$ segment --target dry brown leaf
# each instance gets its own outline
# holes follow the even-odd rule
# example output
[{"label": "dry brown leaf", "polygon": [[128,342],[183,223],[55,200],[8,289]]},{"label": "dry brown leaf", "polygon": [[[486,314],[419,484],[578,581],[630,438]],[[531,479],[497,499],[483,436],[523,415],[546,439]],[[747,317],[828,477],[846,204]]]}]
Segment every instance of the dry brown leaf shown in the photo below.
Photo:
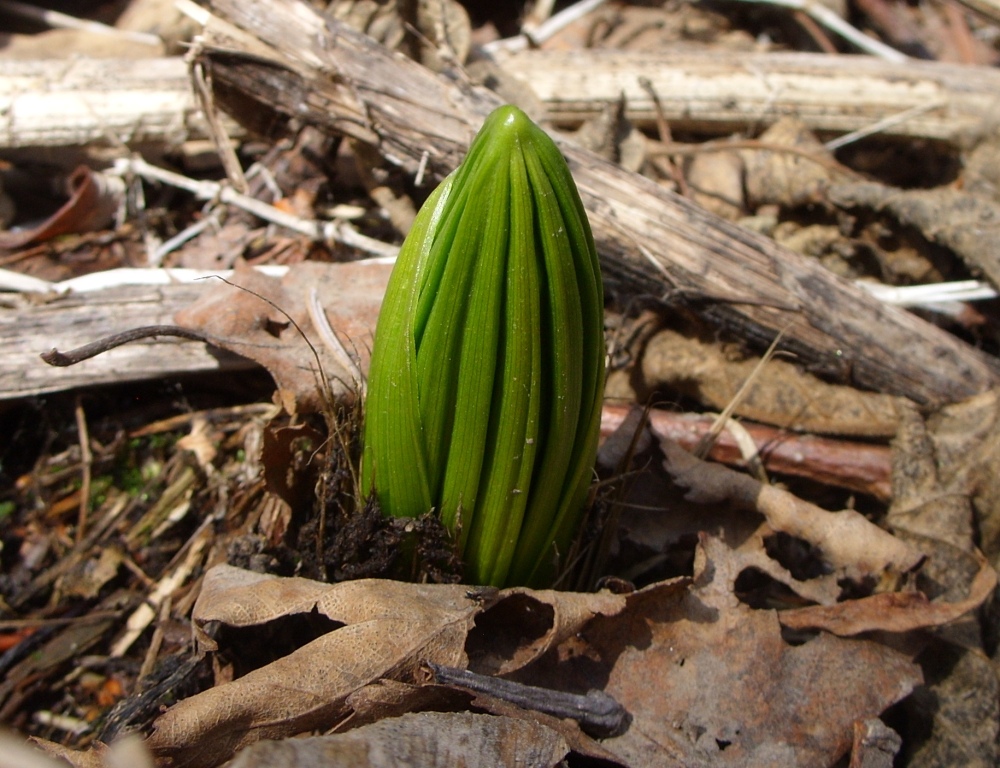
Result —
[{"label": "dry brown leaf", "polygon": [[850,768],[893,768],[894,760],[902,745],[902,741],[899,735],[878,718],[869,719],[856,721],[854,725],[854,742],[852,748]]},{"label": "dry brown leaf", "polygon": [[[980,507],[979,526],[985,533],[994,522],[988,512],[996,503],[989,495],[998,473],[996,393],[988,393],[947,409],[928,423],[915,411],[907,413],[893,447],[893,499],[886,521],[900,537],[929,554],[927,564],[918,575],[917,588],[935,599],[927,611],[942,611],[988,596],[997,578],[975,547],[977,523],[972,500]],[[928,680],[921,693],[906,703],[910,721],[923,723],[923,731],[915,749],[918,764],[978,766],[996,765],[999,758],[998,681],[994,667],[981,648],[986,628],[980,625],[980,616],[972,612],[935,631],[935,642],[921,658]],[[983,546],[995,547],[995,539],[983,534]]]},{"label": "dry brown leaf", "polygon": [[469,654],[469,669],[482,674],[508,674],[527,665],[575,634],[596,614],[614,615],[625,607],[625,597],[604,592],[595,594],[536,590],[516,587],[501,591],[494,602],[476,618],[476,628],[471,634],[466,647]]},{"label": "dry brown leaf", "polygon": [[661,441],[665,457],[664,465],[677,484],[687,489],[686,499],[704,504],[732,504],[741,509],[754,510],[762,514],[772,529],[809,542],[821,551],[826,561],[842,575],[854,579],[870,576],[879,577],[887,572],[905,573],[917,567],[925,557],[918,550],[875,525],[854,510],[827,511],[773,486],[764,485],[750,477],[720,465],[702,462],[670,441]]},{"label": "dry brown leaf", "polygon": [[470,693],[439,685],[405,683],[389,679],[382,679],[349,695],[345,701],[352,713],[349,719],[340,724],[337,730],[341,731],[355,728],[387,718],[398,717],[411,712],[432,711],[463,711],[468,709],[472,697]]},{"label": "dry brown leaf", "polygon": [[65,594],[92,600],[98,598],[104,586],[118,575],[120,567],[124,559],[124,553],[119,546],[110,545],[101,548],[98,554],[80,562],[77,567],[73,568],[63,577],[57,580],[57,589]]},{"label": "dry brown leaf", "polygon": [[156,755],[170,758],[173,765],[216,765],[247,744],[330,726],[350,714],[345,703],[349,694],[383,677],[410,677],[423,658],[454,666],[464,662],[464,640],[478,607],[466,594],[465,587],[440,585],[435,589],[393,582],[356,581],[332,586],[300,579],[280,579],[221,566],[209,571],[193,617],[199,628],[211,621],[237,627],[257,626],[287,615],[318,613],[343,626],[326,633],[261,668],[178,703],[157,720],[149,744]]},{"label": "dry brown leaf", "polygon": [[721,541],[703,535],[692,590],[680,584],[655,585],[629,596],[627,609],[615,617],[596,617],[582,634],[587,646],[573,653],[570,642],[547,668],[537,664],[524,671],[536,674],[536,681],[569,686],[606,674],[605,690],[627,709],[633,720],[625,733],[601,744],[633,768],[652,766],[830,766],[852,746],[854,721],[874,716],[909,693],[921,679],[920,669],[901,653],[870,641],[846,640],[824,633],[798,646],[784,641],[775,611],[751,609],[738,601],[733,590],[743,565]]},{"label": "dry brown leaf", "polygon": [[836,572],[814,577],[804,581],[798,579],[776,560],[768,554],[764,539],[773,531],[768,524],[764,522],[755,534],[744,540],[731,554],[733,565],[743,571],[754,569],[783,584],[805,600],[815,602],[823,606],[829,606],[835,604],[842,591]]},{"label": "dry brown leaf", "polygon": [[416,25],[422,36],[419,59],[424,66],[438,72],[463,64],[468,56],[471,43],[471,25],[468,13],[462,5],[455,0],[417,0]]},{"label": "dry brown leaf", "polygon": [[559,765],[571,749],[559,733],[541,724],[512,718],[478,714],[426,712],[388,719],[341,734],[300,739],[261,742],[243,751],[231,764],[231,768],[354,768],[359,765],[374,768],[394,768],[405,765],[426,768],[452,768],[456,766],[477,766],[481,768],[508,768],[512,766],[542,768]]},{"label": "dry brown leaf", "polygon": [[[786,117],[778,120],[758,138],[762,145],[788,147],[796,152],[788,152],[772,149],[743,151],[747,196],[751,205],[778,204],[789,208],[819,202],[827,185],[846,178],[848,172],[840,173],[837,169],[838,165],[831,152],[796,118]],[[806,157],[801,153],[807,153],[815,158]]]},{"label": "dry brown leaf", "polygon": [[[222,625],[231,641],[240,626],[258,633],[284,618],[325,616],[329,631],[263,667],[176,705],[158,720],[149,746],[170,765],[213,765],[253,743],[343,723],[362,724],[409,708],[466,706],[462,699],[442,700],[442,686],[415,687],[421,661],[464,667],[466,650],[471,666],[485,672],[505,672],[524,682],[564,690],[603,689],[628,709],[632,722],[624,735],[605,741],[602,746],[628,765],[814,765],[831,763],[851,745],[853,720],[872,717],[908,693],[920,674],[904,655],[868,641],[847,641],[826,634],[797,647],[784,642],[775,612],[753,610],[738,602],[733,589],[737,578],[753,559],[703,535],[692,590],[687,578],[659,584],[627,597],[410,584],[371,580],[332,585],[261,575],[223,566],[210,570],[194,614],[202,643],[214,647],[207,630]],[[237,759],[301,766],[296,740],[256,748]],[[559,760],[573,742],[561,733]],[[451,744],[442,728],[438,736]]]},{"label": "dry brown leaf", "polygon": [[964,649],[944,642],[934,642],[923,654],[926,682],[910,699],[903,703],[900,722],[911,724],[903,734],[910,766],[960,766],[964,768],[996,768],[1000,763],[1000,689],[995,662],[981,651]]},{"label": "dry brown leaf", "polygon": [[116,212],[123,205],[126,192],[124,183],[118,178],[96,172],[85,166],[79,166],[65,181],[69,198],[57,211],[36,226],[10,231],[0,232],[0,249],[18,249],[32,243],[44,242],[66,234],[99,231],[108,227],[113,223]]},{"label": "dry brown leaf", "polygon": [[974,532],[971,506],[967,497],[953,493],[942,483],[934,444],[923,418],[915,408],[907,408],[902,414],[899,431],[892,443],[892,505],[889,509],[888,523],[894,530],[903,532],[917,539],[930,539],[972,555]]},{"label": "dry brown leaf", "polygon": [[933,597],[945,596],[956,601],[964,595],[973,576],[981,569],[974,543],[974,518],[970,498],[962,485],[950,487],[942,482],[933,442],[923,419],[915,409],[909,409],[904,415],[899,433],[893,442],[893,500],[885,520],[898,537],[909,542],[929,556],[928,564],[921,573],[921,589]]},{"label": "dry brown leaf", "polygon": [[[507,670],[532,661],[560,639],[574,634],[596,613],[611,613],[624,607],[624,598],[611,595],[564,595],[556,592],[490,591],[481,594],[462,585],[422,585],[380,580],[363,580],[332,585],[295,578],[278,578],[220,565],[208,573],[193,615],[201,645],[213,651],[218,644],[208,634],[209,627],[260,628],[290,617],[324,617],[326,632],[311,640],[286,638],[293,650],[262,667],[177,704],[158,719],[148,745],[173,765],[215,765],[249,743],[330,727],[352,714],[350,696],[384,678],[411,683],[422,661],[465,667],[467,636],[488,604],[503,615],[530,614],[535,620],[501,633],[491,633],[496,653],[480,655]],[[502,609],[507,600],[519,604],[507,612]]]},{"label": "dry brown leaf", "polygon": [[8,731],[0,731],[0,748],[8,761],[6,766],[17,766],[17,768],[64,768],[68,765],[74,768],[106,768],[102,757],[107,749],[102,745],[98,745],[93,749],[85,751],[75,750],[58,743],[35,737],[26,743],[23,738]]},{"label": "dry brown leaf", "polygon": [[264,477],[268,490],[275,494],[293,509],[302,509],[316,497],[316,472],[308,470],[309,460],[324,442],[324,436],[308,424],[298,424],[285,426],[269,426],[264,430],[261,457]]},{"label": "dry brown leaf", "polygon": [[249,217],[234,217],[226,220],[217,227],[210,228],[186,243],[171,255],[168,266],[204,270],[219,270],[230,269],[239,264],[241,255],[252,251],[255,243],[262,241],[267,235],[266,228],[257,226],[259,222]]},{"label": "dry brown leaf", "polygon": [[[366,370],[374,327],[391,266],[357,262],[332,264],[306,262],[293,265],[282,280],[265,276],[243,265],[238,266],[230,285],[221,283],[192,305],[177,313],[175,320],[179,325],[209,334],[225,349],[253,360],[267,368],[281,391],[292,394],[299,412],[319,411],[324,403],[316,357],[318,353],[326,377],[335,394],[352,393],[352,378],[321,338],[311,321],[308,309],[309,291],[315,290],[329,322],[349,354],[355,355],[362,370]],[[293,319],[307,336],[308,344],[283,313],[257,296],[235,286],[246,288],[266,298]]]},{"label": "dry brown leaf", "polygon": [[828,192],[830,201],[843,208],[863,207],[888,213],[904,225],[916,227],[930,241],[948,247],[973,270],[982,274],[996,289],[1000,284],[1000,204],[990,199],[954,189],[942,188],[927,190],[903,190],[872,182],[833,185]]},{"label": "dry brown leaf", "polygon": [[6,768],[64,768],[68,765],[74,768],[153,768],[153,760],[141,739],[136,733],[117,740],[109,746],[99,742],[90,749],[84,751],[76,750],[54,742],[39,738],[32,738],[29,743],[37,745],[42,752],[26,752],[27,747],[16,736],[0,731],[0,764]]},{"label": "dry brown leaf", "polygon": [[736,151],[698,153],[692,157],[687,166],[685,175],[693,200],[706,209],[721,217],[734,221],[745,213],[744,172],[743,161]]},{"label": "dry brown leaf", "polygon": [[941,484],[971,499],[976,512],[982,547],[986,555],[997,565],[1000,552],[1000,390],[993,390],[945,408],[928,421]]},{"label": "dry brown leaf", "polygon": [[193,453],[200,468],[209,475],[214,470],[213,463],[218,453],[216,445],[222,439],[222,433],[215,429],[206,418],[196,417],[192,422],[190,432],[177,441],[177,448]]},{"label": "dry brown leaf", "polygon": [[755,375],[754,380],[735,410],[735,414],[760,422],[794,430],[830,434],[868,436],[892,436],[897,429],[902,399],[887,395],[860,391],[850,387],[826,383],[783,360],[773,359],[756,372],[758,359],[735,359],[716,343],[709,343],[666,329],[650,339],[641,365],[648,389],[667,386],[683,392],[720,411],[726,408],[746,381]]},{"label": "dry brown leaf", "polygon": [[977,553],[981,568],[972,584],[967,598],[956,602],[930,602],[924,594],[919,592],[885,593],[828,606],[814,606],[783,611],[777,615],[783,626],[795,629],[822,629],[841,636],[850,636],[872,631],[904,632],[942,626],[978,609],[990,596],[997,585],[997,573],[981,554]]}]

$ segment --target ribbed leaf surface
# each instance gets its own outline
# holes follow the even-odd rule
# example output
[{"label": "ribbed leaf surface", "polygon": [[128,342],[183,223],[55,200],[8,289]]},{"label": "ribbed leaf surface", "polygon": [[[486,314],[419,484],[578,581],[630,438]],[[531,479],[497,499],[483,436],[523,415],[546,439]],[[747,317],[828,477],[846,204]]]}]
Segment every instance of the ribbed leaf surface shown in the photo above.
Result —
[{"label": "ribbed leaf surface", "polygon": [[414,517],[433,509],[456,535],[472,582],[496,584],[549,582],[578,525],[596,451],[604,373],[603,298],[599,269],[590,227],[566,163],[551,139],[516,107],[496,109],[477,135],[463,164],[428,198],[404,244],[389,283],[377,327],[369,377],[362,480],[365,491],[376,493],[386,514]]}]

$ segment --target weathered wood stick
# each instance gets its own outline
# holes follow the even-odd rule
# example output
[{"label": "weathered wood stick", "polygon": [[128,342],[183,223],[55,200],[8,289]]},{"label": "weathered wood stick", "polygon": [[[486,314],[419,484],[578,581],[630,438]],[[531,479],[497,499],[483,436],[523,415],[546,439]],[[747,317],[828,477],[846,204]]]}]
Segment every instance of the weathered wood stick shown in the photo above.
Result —
[{"label": "weathered wood stick", "polygon": [[[886,445],[812,435],[795,434],[775,427],[741,420],[741,425],[755,442],[763,465],[768,472],[807,478],[824,484],[869,494],[881,500],[891,500],[891,449]],[[711,431],[715,416],[690,413],[678,413],[653,408],[645,414],[650,429],[657,438],[672,440],[694,454],[702,439]],[[707,455],[711,460],[735,466],[744,466],[746,462],[738,443],[727,430],[723,430]],[[605,403],[603,410],[601,426],[602,437],[609,437],[630,415],[632,408]]]},{"label": "weathered wood stick", "polygon": [[0,149],[44,147],[78,147],[95,143],[104,146],[122,143],[133,147],[148,143],[170,146],[209,135],[202,112],[192,92],[187,66],[181,58],[159,58],[137,61],[74,58],[69,60],[20,61],[16,60],[0,61]]},{"label": "weathered wood stick", "polygon": [[[822,267],[760,235],[720,219],[642,177],[629,173],[569,143],[562,144],[591,218],[607,283],[612,290],[682,302],[709,322],[761,347],[783,332],[783,346],[816,371],[870,389],[902,395],[922,403],[958,400],[1000,383],[1000,363],[912,314],[881,304],[865,292]],[[479,124],[499,102],[494,94],[456,75],[439,76],[336,21],[322,18],[304,4],[291,0],[207,0],[212,11],[243,30],[230,33],[217,30],[204,55],[217,87],[217,97],[233,109],[236,117],[261,125],[263,116],[300,120],[371,143],[391,162],[413,173],[422,168],[431,179],[439,179],[458,164]],[[240,46],[247,33],[256,41],[254,55],[241,55]],[[267,57],[260,56],[260,42],[271,47]]]},{"label": "weathered wood stick", "polygon": [[102,337],[142,326],[172,324],[174,313],[192,303],[209,288],[203,283],[156,286],[122,286],[95,292],[64,296],[43,303],[26,301],[18,308],[0,307],[0,400],[10,399],[99,384],[128,382],[180,374],[249,368],[253,365],[249,360],[216,348],[172,338],[147,338],[69,367],[57,368],[43,362],[40,355],[55,347],[62,351],[93,342]]},{"label": "weathered wood stick", "polygon": [[656,105],[644,81],[652,88],[668,121],[675,130],[715,133],[743,132],[771,124],[783,117],[794,117],[810,129],[825,134],[856,131],[886,120],[879,134],[967,142],[991,132],[1000,89],[1000,70],[920,61],[892,63],[874,57],[789,53],[751,53],[681,47],[676,50],[629,52],[611,50],[533,51],[507,55],[499,61],[504,71],[530,85],[545,106],[547,117],[556,123],[574,125],[598,115],[605,105],[625,96],[626,116],[641,126],[655,125]]},{"label": "weathered wood stick", "polygon": [[[655,126],[656,110],[649,92],[639,84],[648,80],[674,130],[722,134],[771,124],[780,117],[793,116],[811,129],[826,134],[854,131],[906,114],[908,118],[885,125],[880,134],[966,143],[989,129],[1000,89],[1000,70],[920,61],[894,65],[871,57],[780,53],[734,53],[684,48],[661,53],[587,49],[574,51],[522,51],[500,59],[501,69],[530,86],[545,106],[545,117],[557,125],[573,126],[596,115],[624,93],[627,117],[641,127]],[[192,93],[188,65],[179,57],[144,60],[141,67],[118,59],[0,61],[0,148],[80,146],[113,138],[128,145],[154,141],[168,145],[208,136],[200,109]],[[235,125],[229,125],[230,136],[238,135]]]}]

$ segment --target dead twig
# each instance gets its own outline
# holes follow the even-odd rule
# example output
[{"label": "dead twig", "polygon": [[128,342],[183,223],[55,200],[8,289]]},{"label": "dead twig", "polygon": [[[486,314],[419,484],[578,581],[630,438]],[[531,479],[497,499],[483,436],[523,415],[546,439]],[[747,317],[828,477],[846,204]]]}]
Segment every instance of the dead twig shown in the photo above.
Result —
[{"label": "dead twig", "polygon": [[81,452],[81,482],[79,508],[76,535],[77,544],[82,540],[86,527],[90,501],[92,474],[93,455],[90,449],[89,440],[89,435],[86,418],[82,403],[81,397],[77,394],[74,411],[78,432],[78,436]]},{"label": "dead twig", "polygon": [[115,171],[122,175],[129,173],[138,175],[148,180],[166,184],[187,190],[202,200],[216,200],[236,206],[262,219],[307,236],[316,241],[336,241],[365,252],[382,257],[394,258],[398,252],[397,247],[363,235],[345,221],[319,221],[303,219],[262,201],[241,193],[232,187],[209,181],[193,179],[152,165],[137,157],[117,161]]},{"label": "dead twig", "polygon": [[557,717],[575,719],[584,731],[597,736],[610,736],[620,732],[628,720],[628,712],[612,697],[602,690],[592,690],[583,695],[526,685],[521,683],[427,662],[437,683],[463,688],[495,697],[515,704],[523,708],[543,712]]},{"label": "dead twig", "polygon": [[40,355],[43,361],[55,367],[67,367],[94,357],[109,350],[140,339],[162,336],[174,336],[213,344],[213,339],[206,334],[178,326],[157,325],[136,328],[108,336],[64,353],[54,348]]},{"label": "dead twig", "polygon": [[[752,439],[768,472],[806,478],[828,485],[868,494],[883,501],[891,499],[891,452],[887,445],[798,434],[772,427],[744,421],[741,426]],[[690,452],[711,428],[713,417],[709,415],[671,412],[652,408],[648,415],[650,429],[657,438],[673,440]],[[742,465],[743,452],[734,436],[727,430],[721,433],[706,458],[731,465]],[[602,416],[602,435],[610,435],[630,413],[628,407],[605,405]]]}]

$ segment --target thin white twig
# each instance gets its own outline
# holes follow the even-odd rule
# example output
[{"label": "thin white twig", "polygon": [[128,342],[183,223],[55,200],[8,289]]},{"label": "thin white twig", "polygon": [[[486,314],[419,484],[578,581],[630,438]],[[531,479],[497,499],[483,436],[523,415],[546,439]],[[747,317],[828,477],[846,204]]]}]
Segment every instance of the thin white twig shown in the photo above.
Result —
[{"label": "thin white twig", "polygon": [[180,587],[194,571],[201,558],[202,553],[212,537],[209,529],[212,522],[211,518],[206,518],[186,544],[187,552],[183,560],[170,572],[160,579],[152,591],[126,621],[125,631],[116,641],[109,652],[109,657],[118,658],[124,655],[145,629],[155,618],[160,605]]},{"label": "thin white twig", "polygon": [[868,126],[846,134],[825,143],[825,147],[830,152],[873,134],[879,133],[888,128],[905,122],[924,113],[946,106],[945,101],[937,101],[924,105],[919,105],[882,119]]},{"label": "thin white twig", "polygon": [[429,157],[429,152],[425,150],[422,154],[415,177],[414,182],[415,186],[418,188],[422,186],[427,164]]},{"label": "thin white twig", "polygon": [[303,219],[264,202],[238,192],[232,188],[212,181],[197,180],[154,166],[139,158],[122,158],[115,162],[115,172],[120,174],[133,173],[151,181],[155,181],[184,189],[203,200],[217,200],[240,208],[262,219],[307,236],[316,241],[335,241],[381,257],[394,258],[398,253],[398,248],[362,234],[345,222],[324,222]]},{"label": "thin white twig", "polygon": [[245,194],[249,191],[248,183],[232,142],[216,108],[210,78],[198,57],[202,51],[203,39],[198,35],[185,56],[194,92],[197,98],[219,158],[228,180],[236,191]]},{"label": "thin white twig", "polygon": [[892,62],[905,62],[910,58],[897,50],[866,35],[861,31],[847,22],[832,10],[816,0],[742,0],[746,2],[757,2],[770,4],[804,12],[816,21],[842,37],[864,52]]},{"label": "thin white twig", "polygon": [[606,0],[581,0],[549,18],[532,31],[525,30],[523,34],[516,37],[493,41],[483,46],[483,51],[489,55],[503,51],[514,53],[526,49],[531,44],[536,46],[547,40],[572,23],[578,20],[603,4]]},{"label": "thin white twig", "polygon": [[892,286],[869,281],[857,281],[857,284],[885,303],[906,307],[913,306],[921,306],[952,302],[993,299],[998,297],[997,291],[985,281],[965,280],[952,282],[907,286]]},{"label": "thin white twig", "polygon": [[48,729],[57,729],[71,734],[75,736],[80,736],[89,732],[93,729],[93,725],[82,718],[54,713],[50,710],[36,710],[32,715],[32,720]]},{"label": "thin white twig", "polygon": [[[60,294],[69,292],[82,293],[129,285],[168,285],[178,283],[189,283],[215,276],[230,278],[234,270],[203,270],[183,268],[121,268],[97,272],[58,282],[50,282],[0,268],[0,291],[12,291],[24,293],[51,293]],[[254,266],[257,271],[269,276],[280,278],[287,274],[289,267],[285,265]]]},{"label": "thin white twig", "polygon": [[54,283],[29,275],[5,269],[0,269],[0,291],[23,293],[47,293],[53,290]]},{"label": "thin white twig", "polygon": [[536,0],[530,12],[522,25],[522,32],[530,35],[536,29],[550,18],[554,9],[555,0]]},{"label": "thin white twig", "polygon": [[264,185],[272,195],[272,200],[277,201],[284,197],[279,185],[274,175],[267,166],[259,162],[251,165],[247,171],[245,177],[248,182],[253,179],[259,177]]},{"label": "thin white twig", "polygon": [[219,215],[217,209],[186,228],[151,251],[148,256],[148,263],[150,267],[159,267],[166,256],[210,227],[219,227]]}]

